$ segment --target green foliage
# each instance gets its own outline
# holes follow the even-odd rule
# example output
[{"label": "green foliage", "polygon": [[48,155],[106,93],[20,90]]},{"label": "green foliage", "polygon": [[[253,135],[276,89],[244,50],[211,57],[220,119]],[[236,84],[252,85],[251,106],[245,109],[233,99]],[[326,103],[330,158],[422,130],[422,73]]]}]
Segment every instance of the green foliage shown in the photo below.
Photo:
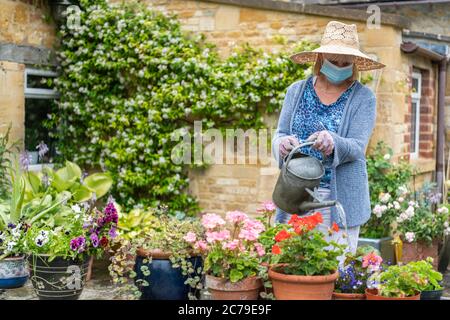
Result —
[{"label": "green foliage", "polygon": [[369,281],[377,287],[379,294],[386,297],[408,297],[413,296],[422,291],[427,290],[436,290],[441,289],[439,283],[442,279],[442,275],[439,273],[433,270],[431,258],[426,258],[428,259],[416,262],[411,262],[405,265],[396,265],[390,266],[387,270],[380,273],[377,273],[370,277]]},{"label": "green foliage", "polygon": [[9,198],[10,186],[11,188],[8,172],[12,164],[11,159],[14,151],[18,151],[18,142],[10,143],[10,136],[11,126],[10,124],[5,133],[0,135],[0,199],[5,199]]},{"label": "green foliage", "polygon": [[[399,189],[407,184],[411,178],[413,172],[411,166],[407,161],[401,160],[396,164],[392,160],[393,151],[384,142],[380,141],[376,146],[369,154],[367,158],[367,168],[372,209],[379,203],[380,196],[387,193],[395,195]],[[369,238],[379,238],[389,236],[392,231],[390,225],[392,221],[389,216],[385,215],[380,218],[373,214],[366,224],[361,227],[361,236]]]},{"label": "green foliage", "polygon": [[422,291],[431,291],[444,289],[442,288],[441,283],[443,279],[443,275],[439,272],[435,270],[432,265],[433,260],[430,256],[426,260],[422,260],[408,263],[408,267],[411,272],[422,276],[427,280],[420,285],[419,290]]},{"label": "green foliage", "polygon": [[[189,184],[185,166],[171,162],[171,152],[177,142],[171,141],[172,133],[179,129],[191,130],[195,120],[202,121],[204,128],[263,128],[263,114],[280,111],[286,89],[294,81],[305,78],[307,67],[293,64],[288,58],[289,54],[273,55],[245,46],[238,49],[226,59],[221,59],[213,46],[204,41],[204,37],[184,33],[175,17],[168,17],[139,5],[121,4],[110,8],[103,0],[89,1],[79,1],[82,8],[80,30],[74,30],[62,27],[59,54],[61,65],[61,76],[54,82],[61,95],[58,111],[51,116],[59,142],[59,150],[65,158],[73,159],[81,164],[94,167],[101,166],[111,172],[114,183],[112,193],[128,209],[140,203],[147,207],[156,207],[162,203],[169,203],[169,213],[174,214],[181,212],[192,214],[197,211],[196,201],[184,192]],[[310,44],[302,43],[296,50],[311,48]]]},{"label": "green foliage", "polygon": [[[338,270],[338,258],[343,252],[343,246],[338,245],[336,242],[327,242],[320,231],[315,230],[303,234],[295,236],[283,241],[280,245],[282,252],[277,261],[279,263],[287,263],[287,265],[279,268],[286,274],[293,275],[325,275],[333,273]],[[325,249],[325,248],[331,246],[329,251]]]},{"label": "green foliage", "polygon": [[[114,283],[120,286],[120,290],[123,295],[131,299],[139,298],[141,294],[140,287],[152,285],[143,279],[136,279],[137,274],[134,269],[135,263],[134,254],[139,251],[148,255],[143,261],[144,264],[151,263],[152,259],[151,252],[160,252],[168,254],[173,268],[180,268],[182,274],[187,276],[186,284],[192,288],[189,297],[195,300],[197,290],[202,289],[201,276],[203,272],[202,268],[194,265],[192,259],[194,249],[191,243],[187,242],[183,237],[189,232],[195,233],[199,238],[203,233],[203,229],[198,219],[194,218],[177,219],[177,218],[167,214],[167,208],[149,209],[135,212],[131,214],[122,214],[126,221],[121,222],[121,234],[112,245],[113,250],[111,252],[112,256],[109,268],[110,274]],[[144,275],[149,275],[150,271],[146,265],[141,270]],[[138,221],[145,222],[145,227],[139,228],[134,224]],[[126,231],[129,227],[130,232]]]}]

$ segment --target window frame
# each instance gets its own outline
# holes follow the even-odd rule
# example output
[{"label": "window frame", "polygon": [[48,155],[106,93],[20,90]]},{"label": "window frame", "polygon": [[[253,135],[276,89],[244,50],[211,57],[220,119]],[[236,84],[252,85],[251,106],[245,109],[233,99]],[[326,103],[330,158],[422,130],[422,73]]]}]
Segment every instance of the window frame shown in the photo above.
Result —
[{"label": "window frame", "polygon": [[26,68],[24,74],[24,90],[25,98],[36,99],[55,99],[59,97],[58,93],[55,89],[35,88],[28,88],[28,75],[32,75],[39,76],[56,78],[58,76],[57,72],[51,70],[47,70],[32,68]]},{"label": "window frame", "polygon": [[[418,85],[417,92],[411,92],[411,117],[413,117],[413,110],[412,106],[414,102],[416,104],[415,131],[415,142],[414,140],[415,149],[414,151],[410,150],[410,157],[413,159],[418,159],[420,151],[420,118],[421,114],[420,110],[421,102],[422,80],[422,73],[418,70],[413,72],[411,78],[413,83],[413,79],[417,79]],[[410,132],[411,137],[410,146],[412,142],[412,132]]]}]

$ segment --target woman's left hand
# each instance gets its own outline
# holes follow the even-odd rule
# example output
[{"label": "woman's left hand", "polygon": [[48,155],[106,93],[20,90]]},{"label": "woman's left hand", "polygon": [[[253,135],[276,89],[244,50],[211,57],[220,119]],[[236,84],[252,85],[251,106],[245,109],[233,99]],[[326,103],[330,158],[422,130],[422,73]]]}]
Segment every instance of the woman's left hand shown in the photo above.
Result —
[{"label": "woman's left hand", "polygon": [[307,141],[311,141],[315,140],[313,147],[314,148],[320,151],[326,156],[328,156],[333,152],[334,148],[334,143],[333,138],[329,132],[325,130],[323,131],[316,132],[310,136],[307,140]]}]

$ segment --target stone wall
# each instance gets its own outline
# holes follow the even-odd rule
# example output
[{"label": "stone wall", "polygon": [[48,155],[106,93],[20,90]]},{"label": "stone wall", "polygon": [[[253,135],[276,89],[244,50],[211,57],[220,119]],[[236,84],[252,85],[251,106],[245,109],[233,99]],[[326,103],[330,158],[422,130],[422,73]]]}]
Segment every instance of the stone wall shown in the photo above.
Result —
[{"label": "stone wall", "polygon": [[[370,143],[372,147],[380,138],[392,146],[397,157],[409,154],[409,146],[403,139],[409,129],[405,121],[405,115],[408,111],[409,80],[409,70],[412,58],[403,56],[399,48],[402,40],[401,28],[385,24],[379,29],[368,29],[365,22],[346,18],[341,19],[325,16],[253,8],[200,1],[156,0],[145,0],[148,6],[164,12],[176,13],[180,19],[185,30],[204,33],[208,39],[216,44],[222,55],[226,56],[233,46],[245,43],[275,53],[283,46],[279,42],[292,43],[304,40],[319,42],[326,24],[331,20],[339,20],[346,23],[355,23],[358,28],[362,50],[375,56],[388,66],[382,71],[373,73],[374,78],[379,77],[379,81],[373,81],[370,85],[376,92],[378,100],[378,117],[375,131]],[[259,202],[270,199],[278,173],[277,168],[258,165],[236,165],[214,165],[207,169],[192,170],[190,174],[191,181],[190,192],[197,196],[203,209],[220,213],[230,210],[240,209],[254,214]],[[421,171],[428,171],[431,167],[428,160],[416,163],[421,167]]]},{"label": "stone wall", "polygon": [[[29,1],[20,1],[0,0],[0,45],[9,45],[25,46],[52,49],[55,39],[55,31],[54,26],[48,18],[50,13],[45,5],[46,1],[41,0]],[[11,141],[24,140],[24,123],[25,119],[24,114],[24,76],[25,64],[9,61],[0,61],[0,133],[5,131],[9,124],[12,124]]]}]

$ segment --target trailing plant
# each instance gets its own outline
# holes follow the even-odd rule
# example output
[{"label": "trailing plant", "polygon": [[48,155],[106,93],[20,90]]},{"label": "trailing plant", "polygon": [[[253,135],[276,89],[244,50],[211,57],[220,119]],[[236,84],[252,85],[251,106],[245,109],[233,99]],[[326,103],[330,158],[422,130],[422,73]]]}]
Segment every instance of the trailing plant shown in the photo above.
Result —
[{"label": "trailing plant", "polygon": [[[204,36],[183,32],[176,17],[164,15],[140,5],[126,3],[110,6],[103,0],[81,0],[80,28],[70,28],[63,26],[60,33],[61,45],[58,52],[61,76],[55,80],[55,86],[61,94],[58,111],[50,116],[55,127],[54,134],[59,140],[59,150],[64,158],[70,158],[81,164],[95,167],[100,166],[111,172],[114,180],[112,193],[128,210],[140,203],[147,207],[156,207],[163,203],[169,205],[169,214],[185,213],[194,214],[197,210],[196,200],[184,192],[189,184],[186,168],[183,164],[172,162],[172,150],[178,142],[173,140],[175,131],[191,132],[194,120],[201,121],[204,128],[264,128],[264,114],[280,111],[286,89],[294,81],[305,78],[311,71],[306,65],[296,65],[289,60],[289,53],[271,54],[245,46],[238,48],[226,59],[221,59],[215,47],[207,42]],[[295,50],[309,49],[315,47],[307,43],[301,43]]]},{"label": "trailing plant", "polygon": [[[323,218],[320,212],[317,212],[312,215],[305,217],[300,217],[296,215],[292,215],[289,223],[290,228],[279,232],[274,238],[277,243],[271,248],[274,255],[273,263],[282,264],[274,270],[290,275],[308,275],[308,276],[332,274],[338,270],[338,258],[343,252],[344,246],[333,241],[327,242],[322,232],[315,229],[319,224],[323,222]],[[339,228],[335,222],[329,230],[330,233],[338,231]]]},{"label": "trailing plant", "polygon": [[203,272],[201,266],[194,265],[191,258],[195,257],[194,246],[187,236],[202,237],[203,229],[198,219],[194,218],[179,219],[167,214],[167,208],[161,207],[153,210],[146,210],[155,218],[151,228],[144,228],[137,234],[132,237],[127,237],[120,236],[111,245],[111,262],[109,269],[113,283],[120,286],[119,290],[121,295],[130,299],[134,299],[138,298],[142,295],[141,291],[145,286],[154,285],[143,279],[138,279],[135,267],[135,259],[137,251],[146,257],[143,260],[143,265],[140,270],[144,276],[149,276],[151,272],[147,265],[152,262],[152,252],[164,253],[168,253],[173,268],[179,268],[181,272],[186,278],[186,284],[190,286],[189,299],[196,299],[199,291],[203,287],[201,282]]},{"label": "trailing plant", "polygon": [[394,196],[398,193],[398,190],[402,190],[409,181],[413,173],[412,166],[406,161],[401,159],[395,164],[392,159],[393,153],[392,149],[387,146],[385,142],[381,141],[377,143],[374,149],[370,151],[367,157],[367,168],[371,201],[373,212],[368,222],[361,227],[361,236],[369,238],[380,238],[388,236],[393,232],[390,226],[392,222],[391,217],[386,215],[380,216],[377,212],[378,208],[376,207],[379,203],[381,198],[387,194]]}]

